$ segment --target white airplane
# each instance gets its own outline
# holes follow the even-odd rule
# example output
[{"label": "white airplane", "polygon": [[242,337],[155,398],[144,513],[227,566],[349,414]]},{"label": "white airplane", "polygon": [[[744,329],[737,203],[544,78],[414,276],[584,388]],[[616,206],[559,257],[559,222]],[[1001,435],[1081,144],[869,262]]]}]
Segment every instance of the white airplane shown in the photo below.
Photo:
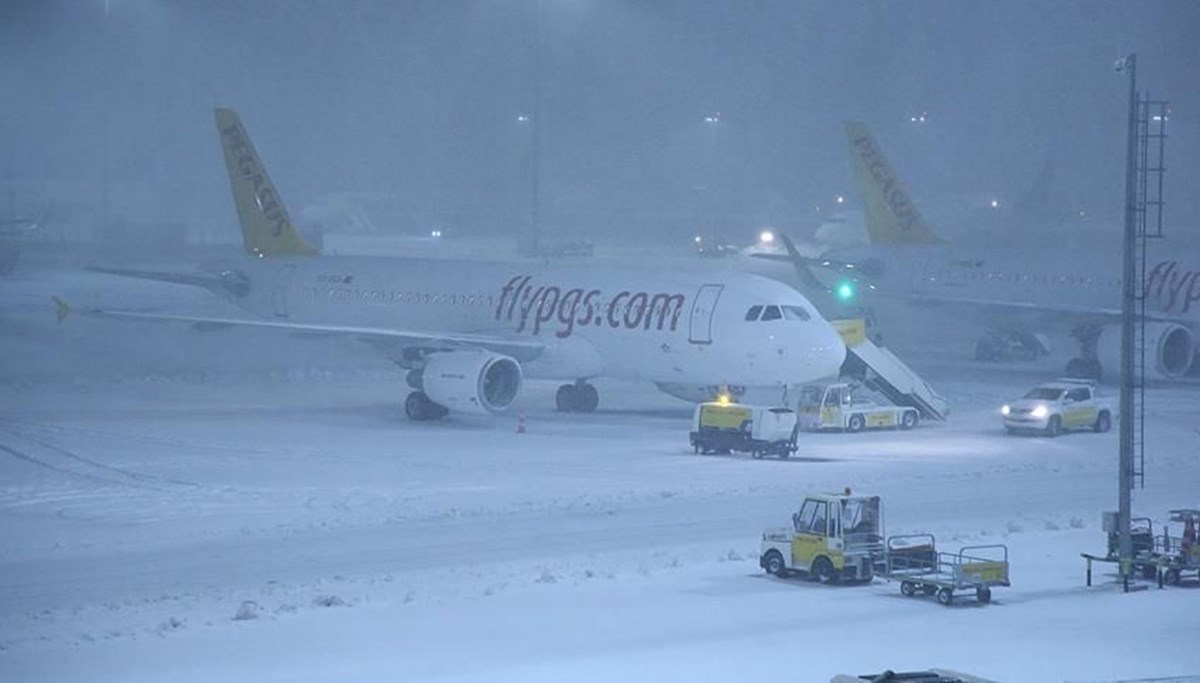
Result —
[{"label": "white airplane", "polygon": [[[807,258],[795,253],[791,260],[802,278],[814,275],[826,282],[852,274],[858,284],[872,287],[871,295],[929,309],[936,307],[994,328],[1070,333],[1079,343],[1081,354],[1067,363],[1067,375],[1100,379],[1103,368],[1119,369],[1122,288],[1121,277],[1122,247],[1119,235],[1067,248],[1051,246],[1052,234],[1037,245],[1024,238],[1008,247],[976,248],[948,245],[928,227],[864,124],[846,123],[846,131],[857,180],[865,202],[870,247],[831,249],[819,258]],[[1145,353],[1148,378],[1173,379],[1200,374],[1200,244],[1171,236],[1149,240],[1141,293],[1146,299]]]},{"label": "white airplane", "polygon": [[[599,395],[589,379],[602,376],[712,387],[786,387],[837,374],[846,352],[839,334],[800,293],[780,282],[740,272],[644,271],[597,267],[364,257],[323,257],[300,236],[234,110],[216,109],[215,117],[248,256],[210,266],[200,273],[170,273],[108,268],[93,269],[114,274],[198,286],[217,292],[256,317],[243,319],[93,309],[88,313],[132,319],[182,321],[207,326],[239,325],[346,335],[363,340],[409,371],[406,413],[412,420],[437,419],[452,411],[481,414],[501,412],[514,405],[524,378],[570,380],[557,391],[558,409],[588,413],[598,407]],[[748,321],[748,311],[773,311],[773,319]],[[70,310],[59,300],[60,316]]]}]

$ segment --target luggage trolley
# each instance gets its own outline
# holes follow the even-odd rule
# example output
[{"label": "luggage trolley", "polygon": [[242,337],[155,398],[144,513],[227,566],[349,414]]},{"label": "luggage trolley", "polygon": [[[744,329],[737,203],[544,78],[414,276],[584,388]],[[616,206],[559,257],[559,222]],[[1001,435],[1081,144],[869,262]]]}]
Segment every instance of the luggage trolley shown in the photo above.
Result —
[{"label": "luggage trolley", "polygon": [[1200,509],[1171,509],[1169,513],[1169,521],[1183,523],[1182,536],[1170,536],[1165,526],[1161,536],[1154,537],[1154,555],[1161,571],[1159,575],[1160,580],[1172,585],[1179,585],[1185,572],[1195,572],[1197,580],[1200,580]]},{"label": "luggage trolley", "polygon": [[908,596],[936,594],[937,602],[950,606],[955,596],[955,591],[974,590],[976,600],[983,605],[991,602],[991,587],[1009,585],[1008,547],[1002,544],[966,546],[955,552],[941,552],[937,550],[935,538],[931,533],[890,536],[886,541],[882,574],[885,579],[901,581],[901,594]]}]

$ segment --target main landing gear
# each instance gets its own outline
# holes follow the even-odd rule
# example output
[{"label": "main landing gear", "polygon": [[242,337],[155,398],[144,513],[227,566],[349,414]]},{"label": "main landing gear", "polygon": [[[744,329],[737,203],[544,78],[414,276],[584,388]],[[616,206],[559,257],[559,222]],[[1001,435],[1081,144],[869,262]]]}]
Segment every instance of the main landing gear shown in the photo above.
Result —
[{"label": "main landing gear", "polygon": [[599,400],[598,392],[594,386],[582,380],[573,383],[560,386],[556,394],[556,409],[560,412],[590,413],[595,411],[598,406]]},{"label": "main landing gear", "polygon": [[1098,382],[1102,379],[1103,371],[1097,352],[1097,346],[1101,332],[1101,328],[1090,326],[1082,326],[1072,331],[1072,335],[1080,344],[1080,356],[1070,359],[1066,366],[1065,372],[1068,377],[1093,380]]},{"label": "main landing gear", "polygon": [[441,405],[432,401],[424,392],[414,391],[408,394],[405,403],[405,411],[408,418],[417,421],[425,421],[441,419],[449,413],[448,409]]}]

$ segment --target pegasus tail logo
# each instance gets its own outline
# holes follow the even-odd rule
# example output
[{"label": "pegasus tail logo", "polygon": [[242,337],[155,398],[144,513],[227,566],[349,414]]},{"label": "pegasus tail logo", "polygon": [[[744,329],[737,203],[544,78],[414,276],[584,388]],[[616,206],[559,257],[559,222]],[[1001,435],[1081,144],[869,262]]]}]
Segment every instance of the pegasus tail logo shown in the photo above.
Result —
[{"label": "pegasus tail logo", "polygon": [[214,113],[237,211],[242,227],[244,245],[248,252],[259,256],[316,254],[317,250],[308,244],[294,227],[280,198],[235,111],[231,109],[216,109]]},{"label": "pegasus tail logo", "polygon": [[942,241],[926,225],[919,212],[908,196],[865,124],[848,121],[845,126],[856,177],[866,208],[868,233],[873,244],[897,243],[912,244],[938,243]]}]

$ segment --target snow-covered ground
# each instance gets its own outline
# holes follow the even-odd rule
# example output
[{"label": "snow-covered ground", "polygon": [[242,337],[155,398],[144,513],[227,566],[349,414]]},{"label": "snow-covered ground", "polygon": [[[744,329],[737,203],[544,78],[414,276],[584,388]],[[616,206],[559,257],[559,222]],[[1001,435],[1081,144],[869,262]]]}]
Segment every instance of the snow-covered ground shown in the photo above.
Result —
[{"label": "snow-covered ground", "polygon": [[[693,455],[686,444],[691,407],[636,384],[601,381],[602,409],[589,417],[553,413],[553,385],[533,384],[524,393],[528,432],[517,434],[515,417],[454,417],[438,424],[412,424],[402,417],[403,378],[390,364],[353,342],[231,330],[207,331],[71,317],[59,325],[44,293],[209,307],[204,298],[167,286],[123,285],[85,275],[45,280],[26,274],[4,284],[0,318],[0,681],[763,680],[825,681],[834,675],[945,666],[1002,681],[1093,681],[1199,674],[1200,589],[1193,586],[1123,594],[1112,585],[1109,565],[1098,566],[1098,586],[1085,588],[1082,552],[1104,552],[1101,511],[1116,508],[1116,433],[1016,438],[1003,434],[996,408],[1037,381],[1056,375],[1059,362],[985,366],[968,361],[969,343],[905,356],[953,403],[951,422],[903,433],[805,435],[797,458],[787,461]],[[884,496],[888,533],[929,531],[946,547],[997,542],[1010,546],[1013,584],[986,606],[900,597],[897,585],[829,586],[769,578],[756,566],[761,529],[786,523],[805,492],[841,490],[845,485]],[[1200,505],[1200,390],[1193,385],[1150,389],[1146,487],[1135,494],[1135,512],[1164,520],[1167,508]]]}]

